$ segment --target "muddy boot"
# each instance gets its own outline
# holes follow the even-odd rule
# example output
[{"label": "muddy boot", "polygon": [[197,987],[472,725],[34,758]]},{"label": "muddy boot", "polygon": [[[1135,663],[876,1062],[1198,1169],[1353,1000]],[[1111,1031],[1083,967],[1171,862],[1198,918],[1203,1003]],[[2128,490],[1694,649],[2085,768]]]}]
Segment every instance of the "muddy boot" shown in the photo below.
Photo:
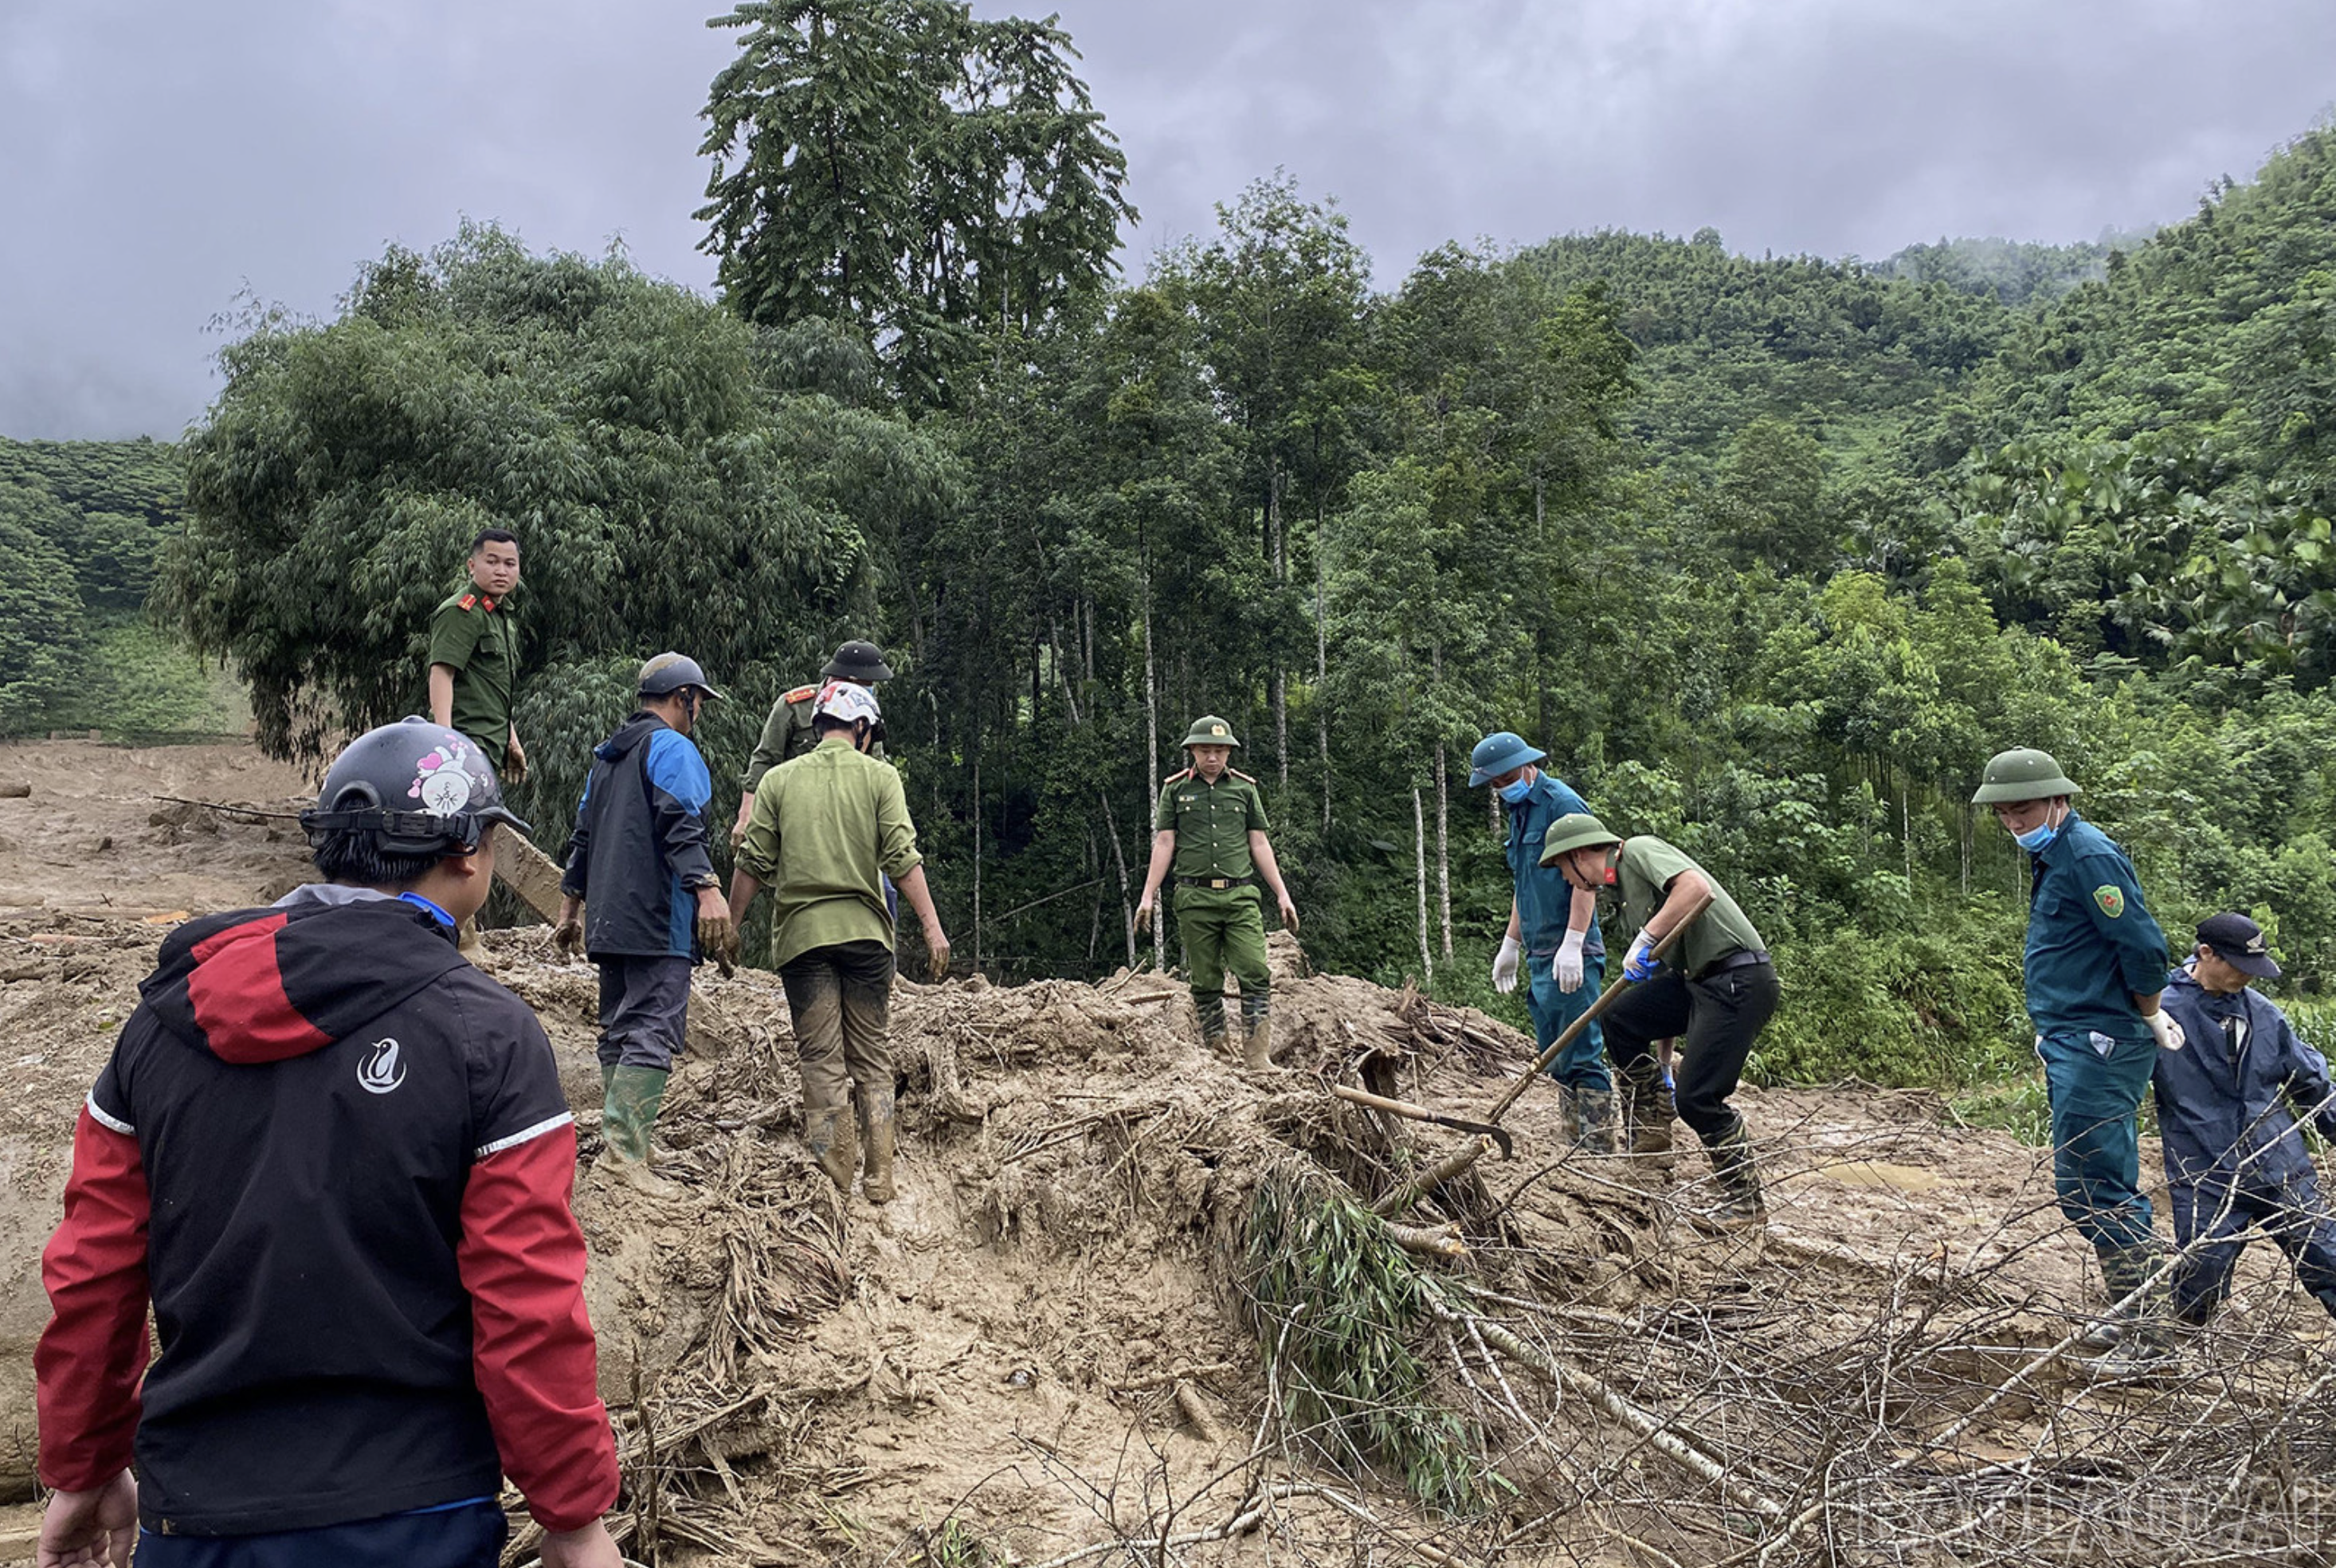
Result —
[{"label": "muddy boot", "polygon": [[1611,1155],[1615,1151],[1613,1096],[1610,1090],[1591,1087],[1576,1092],[1578,1126],[1573,1141],[1576,1146],[1593,1155]]},{"label": "muddy boot", "polygon": [[1676,1115],[1673,1091],[1663,1076],[1660,1064],[1650,1055],[1623,1070],[1622,1081],[1627,1110],[1627,1153],[1645,1159],[1650,1168],[1667,1172],[1670,1169],[1674,1144],[1673,1133]]},{"label": "muddy boot", "polygon": [[846,1106],[832,1105],[805,1105],[804,1144],[820,1166],[843,1194],[849,1197],[860,1162],[855,1118]]},{"label": "muddy boot", "polygon": [[1260,1016],[1250,1025],[1245,1038],[1242,1059],[1244,1067],[1253,1071],[1273,1071],[1275,1066],[1271,1056],[1271,1025],[1270,1016]]},{"label": "muddy boot", "polygon": [[1205,1054],[1214,1057],[1229,1057],[1232,1055],[1226,1032],[1221,1027],[1213,1031],[1204,1027],[1202,1034],[1202,1041]]},{"label": "muddy boot", "polygon": [[897,1131],[897,1113],[893,1096],[889,1088],[856,1096],[863,1177],[862,1193],[872,1204],[886,1204],[896,1195],[892,1171]]},{"label": "muddy boot", "polygon": [[680,1197],[682,1189],[650,1170],[651,1137],[669,1075],[667,1071],[649,1067],[619,1066],[607,1070],[602,1126],[604,1147],[594,1174],[655,1198]]},{"label": "muddy boot", "polygon": [[1722,1200],[1707,1219],[1717,1229],[1728,1230],[1755,1226],[1766,1222],[1766,1210],[1753,1148],[1745,1123],[1738,1115],[1722,1135],[1706,1145]]},{"label": "muddy boot", "polygon": [[2182,1368],[2180,1343],[2182,1327],[2173,1313],[2167,1281],[2162,1277],[2144,1285],[2157,1271],[2163,1257],[2154,1245],[2122,1248],[2105,1246],[2098,1248],[2107,1291],[2113,1305],[2141,1290],[2140,1297],[2105,1325],[2114,1335],[2114,1343],[2101,1354],[2085,1359],[2082,1365],[2098,1380],[2162,1381],[2178,1375]]},{"label": "muddy boot", "polygon": [[1562,1146],[1570,1148],[1580,1145],[1582,1128],[1581,1106],[1578,1093],[1572,1088],[1561,1086],[1558,1091],[1560,1125],[1558,1141]]}]

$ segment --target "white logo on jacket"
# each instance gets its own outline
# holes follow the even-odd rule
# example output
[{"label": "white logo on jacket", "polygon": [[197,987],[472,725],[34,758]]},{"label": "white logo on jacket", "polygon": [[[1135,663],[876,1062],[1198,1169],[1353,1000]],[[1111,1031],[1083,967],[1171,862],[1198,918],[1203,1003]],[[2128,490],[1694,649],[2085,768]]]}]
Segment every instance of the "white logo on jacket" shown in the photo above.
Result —
[{"label": "white logo on jacket", "polygon": [[374,1044],[359,1065],[357,1076],[360,1086],[369,1093],[384,1096],[400,1086],[405,1076],[399,1043],[393,1037],[385,1037]]}]

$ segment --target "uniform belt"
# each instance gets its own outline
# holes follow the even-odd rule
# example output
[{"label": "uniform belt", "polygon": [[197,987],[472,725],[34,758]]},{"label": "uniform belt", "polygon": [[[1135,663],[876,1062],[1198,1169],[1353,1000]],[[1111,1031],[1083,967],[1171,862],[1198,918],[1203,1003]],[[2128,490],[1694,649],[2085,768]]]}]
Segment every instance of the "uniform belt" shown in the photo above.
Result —
[{"label": "uniform belt", "polygon": [[1250,885],[1252,879],[1245,876],[1234,878],[1179,877],[1175,879],[1179,886],[1199,887],[1215,890],[1223,890]]},{"label": "uniform belt", "polygon": [[1698,980],[1710,979],[1721,973],[1739,968],[1772,962],[1770,956],[1766,950],[1738,950],[1712,962],[1691,977]]}]

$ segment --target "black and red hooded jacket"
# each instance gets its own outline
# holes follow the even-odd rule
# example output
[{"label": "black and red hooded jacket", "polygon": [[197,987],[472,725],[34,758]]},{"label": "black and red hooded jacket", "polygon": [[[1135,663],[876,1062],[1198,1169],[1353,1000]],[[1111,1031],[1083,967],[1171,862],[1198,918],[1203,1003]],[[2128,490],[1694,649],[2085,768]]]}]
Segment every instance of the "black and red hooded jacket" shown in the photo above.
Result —
[{"label": "black and red hooded jacket", "polygon": [[[158,1533],[243,1534],[344,1524],[494,1494],[508,1473],[546,1528],[579,1528],[614,1504],[618,1474],[581,1291],[586,1251],[569,1207],[576,1140],[548,1039],[527,1005],[471,966],[429,909],[362,890],[321,885],[297,891],[276,908],[207,917],[173,931],[79,1118],[63,1221],[42,1260],[54,1314],[36,1351],[41,1480],[56,1488],[93,1488],[137,1459],[141,1521]],[[151,1298],[159,1351],[149,1369],[146,1308]]]}]

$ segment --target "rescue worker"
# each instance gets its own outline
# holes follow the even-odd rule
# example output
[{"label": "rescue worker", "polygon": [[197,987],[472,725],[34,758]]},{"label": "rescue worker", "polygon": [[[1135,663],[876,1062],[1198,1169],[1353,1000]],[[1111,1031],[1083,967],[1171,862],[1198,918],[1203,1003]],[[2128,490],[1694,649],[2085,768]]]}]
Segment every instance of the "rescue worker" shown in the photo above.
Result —
[{"label": "rescue worker", "polygon": [[[1679,1037],[1675,1070],[1676,1115],[1698,1135],[1710,1160],[1722,1199],[1710,1219],[1722,1228],[1758,1223],[1767,1214],[1753,1146],[1744,1119],[1729,1102],[1748,1056],[1778,1002],[1779,985],[1762,936],[1726,891],[1683,852],[1651,834],[1622,839],[1587,813],[1561,817],[1546,829],[1541,863],[1559,868],[1572,887],[1594,892],[1611,887],[1619,893],[1621,919],[1635,934],[1624,959],[1624,974],[1632,983],[1602,1015],[1607,1048],[1630,1091],[1632,1153],[1668,1153],[1671,1108],[1661,1093],[1662,1066],[1653,1047],[1659,1039]],[[1685,930],[1667,959],[1656,960],[1651,949],[1677,929],[1707,893],[1710,902]]]},{"label": "rescue worker", "polygon": [[694,659],[668,651],[647,660],[638,676],[638,708],[610,737],[596,747],[567,853],[554,948],[570,955],[579,947],[599,967],[599,1060],[604,1086],[603,1154],[594,1172],[655,1196],[674,1196],[678,1190],[650,1171],[651,1137],[674,1060],[682,1053],[692,969],[707,957],[730,974],[739,952],[735,929],[709,855],[705,813],[713,795],[710,773],[690,736],[706,701],[723,699]]},{"label": "rescue worker", "polygon": [[[822,667],[820,680],[786,690],[774,704],[741,780],[744,788],[730,837],[735,849],[745,832],[757,785],[771,769],[812,749],[817,743],[814,724],[816,697],[827,681],[838,680],[873,690],[877,684],[895,675],[874,643],[855,639],[843,642]],[[866,755],[881,760],[885,755],[881,725]]]},{"label": "rescue worker", "polygon": [[2168,979],[2162,1005],[2185,1036],[2186,1049],[2157,1053],[2153,1077],[2175,1242],[2183,1253],[2170,1283],[2174,1313],[2189,1325],[2205,1324],[2226,1298],[2249,1225],[2259,1227],[2290,1258],[2304,1288],[2336,1317],[2336,1224],[2321,1203],[2313,1164],[2297,1118],[2310,1119],[2324,1138],[2336,1138],[2336,1094],[2324,1057],[2300,1038],[2279,1007],[2250,988],[2252,980],[2281,975],[2260,925],[2244,914],[2225,911],[2199,924],[2194,953]]},{"label": "rescue worker", "polygon": [[922,923],[932,980],[946,977],[951,950],[931,900],[899,774],[868,755],[882,719],[876,694],[865,687],[832,678],[815,696],[813,720],[818,743],[812,751],[768,771],[759,783],[732,880],[731,904],[740,920],[765,884],[774,891],[775,957],[792,1015],[801,1066],[807,1148],[846,1195],[864,1158],[863,1195],[879,1205],[893,1199],[897,1128],[888,1010],[895,968],[894,921],[886,905],[886,878],[904,895]]},{"label": "rescue worker", "polygon": [[[498,1493],[508,1474],[547,1533],[541,1556],[549,1568],[618,1568],[619,1555],[599,1520],[618,1496],[618,1467],[583,1297],[586,1244],[569,1208],[576,1137],[550,1043],[531,1008],[460,956],[452,928],[488,896],[497,823],[527,831],[503,804],[491,759],[462,734],[415,717],[358,736],[331,765],[315,808],[301,814],[319,878],[269,907],[209,916],[176,927],[78,1118],[63,1221],[43,1255],[42,1276],[54,1310],[35,1352],[40,1481],[54,1489],[39,1530],[39,1563],[130,1563],[133,1531],[140,1568],[263,1568],[315,1563],[488,1568],[507,1534]],[[161,1349],[149,1366],[149,1300]]]},{"label": "rescue worker", "polygon": [[1204,1046],[1222,1052],[1228,1044],[1222,984],[1229,968],[1239,982],[1244,1026],[1242,1061],[1251,1070],[1271,1069],[1270,979],[1261,913],[1251,882],[1260,877],[1276,898],[1281,923],[1294,934],[1300,923],[1267,836],[1268,822],[1255,779],[1230,767],[1231,753],[1241,745],[1223,718],[1206,715],[1195,720],[1183,744],[1189,766],[1165,779],[1155,809],[1153,846],[1135,919],[1139,932],[1151,928],[1155,896],[1173,868],[1177,886],[1174,906],[1186,953],[1190,984]]},{"label": "rescue worker", "polygon": [[506,779],[524,783],[528,762],[512,718],[519,660],[519,631],[509,598],[520,581],[520,550],[513,533],[492,527],[475,536],[467,560],[470,586],[441,602],[432,617],[428,653],[427,698],[432,721],[468,735]]},{"label": "rescue worker", "polygon": [[[1552,822],[1570,814],[1589,814],[1589,806],[1572,788],[1539,766],[1547,755],[1510,731],[1487,735],[1472,750],[1470,786],[1492,785],[1507,811],[1506,857],[1513,874],[1514,893],[1506,930],[1493,966],[1494,988],[1504,995],[1517,989],[1520,964],[1526,969],[1527,1001],[1539,1048],[1544,1050],[1583,1013],[1603,987],[1605,951],[1596,920],[1597,894],[1571,887],[1561,872],[1540,863],[1543,834]],[[1547,1069],[1558,1083],[1567,1139],[1593,1154],[1613,1153],[1612,1088],[1601,1027],[1595,1020]]]},{"label": "rescue worker", "polygon": [[2096,1251],[2112,1303],[2135,1298],[2128,1331],[2093,1366],[2105,1376],[2144,1374],[2169,1366],[2175,1354],[2163,1252],[2152,1228],[2152,1207],[2139,1189],[2137,1109],[2162,1051],[2181,1048],[2183,1032],[2160,1006],[2168,959],[2163,933],[2147,910],[2130,862],[2116,843],[2076,813],[2071,803],[2079,787],[2042,751],[2021,748],[2002,752],[1989,761],[1972,803],[1987,806],[2031,861],[2031,895],[2024,958],[2025,998],[2049,1087],[2056,1190],[2061,1210]]}]

